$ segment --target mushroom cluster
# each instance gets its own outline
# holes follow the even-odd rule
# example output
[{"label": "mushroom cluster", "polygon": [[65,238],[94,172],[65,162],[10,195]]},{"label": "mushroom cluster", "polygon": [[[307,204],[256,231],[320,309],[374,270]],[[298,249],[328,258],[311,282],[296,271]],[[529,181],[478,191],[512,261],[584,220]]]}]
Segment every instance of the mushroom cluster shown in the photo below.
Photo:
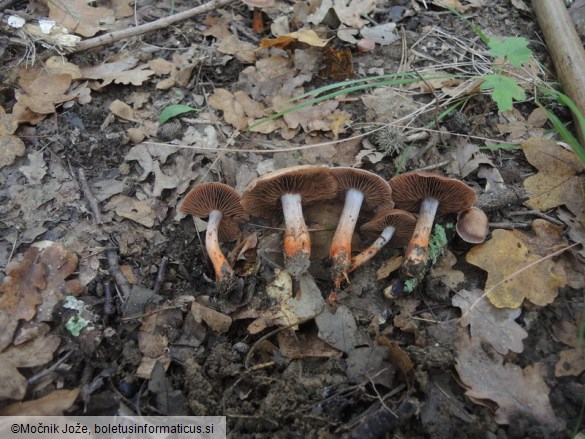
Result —
[{"label": "mushroom cluster", "polygon": [[[180,209],[185,213],[207,219],[206,248],[214,268],[220,292],[228,292],[235,282],[234,272],[219,247],[219,241],[232,241],[240,234],[239,225],[249,217],[283,217],[285,226],[283,249],[285,269],[294,277],[298,278],[306,272],[310,266],[311,242],[303,214],[303,208],[312,204],[336,199],[343,200],[344,206],[329,251],[332,266],[330,275],[337,291],[348,275],[371,259],[386,245],[399,248],[407,246],[401,272],[403,278],[419,277],[424,272],[427,260],[430,233],[436,216],[458,212],[457,233],[467,242],[478,243],[483,241],[488,232],[488,221],[484,213],[473,206],[477,199],[475,191],[459,180],[425,172],[412,172],[399,175],[387,182],[372,172],[352,168],[303,165],[278,170],[265,174],[250,183],[241,196],[232,187],[219,183],[208,183],[197,186],[188,193]],[[376,239],[359,254],[352,256],[352,237],[359,218],[367,220],[360,228],[361,232]]]}]

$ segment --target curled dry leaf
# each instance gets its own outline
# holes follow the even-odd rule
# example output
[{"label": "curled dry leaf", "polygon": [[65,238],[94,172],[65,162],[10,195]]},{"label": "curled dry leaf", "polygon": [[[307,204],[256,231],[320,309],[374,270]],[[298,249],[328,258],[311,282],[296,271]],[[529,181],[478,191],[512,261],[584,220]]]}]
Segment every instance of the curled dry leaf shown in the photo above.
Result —
[{"label": "curled dry leaf", "polygon": [[66,94],[72,82],[70,74],[55,74],[40,68],[25,68],[20,70],[19,75],[19,84],[21,89],[17,96],[17,100],[19,104],[35,113],[42,114],[49,114],[55,112],[55,105],[71,100],[72,96]]},{"label": "curled dry leaf", "polygon": [[522,340],[528,336],[528,333],[519,325],[514,320],[520,316],[521,309],[504,309],[496,308],[482,297],[484,291],[477,289],[471,290],[461,290],[452,298],[452,304],[462,309],[462,316],[460,322],[462,326],[470,326],[471,335],[491,344],[498,353],[505,355],[510,351],[519,353],[523,351],[523,344]]},{"label": "curled dry leaf", "polygon": [[493,305],[499,308],[519,308],[525,298],[538,306],[544,306],[552,302],[558,294],[558,288],[566,285],[567,281],[564,269],[550,258],[543,259],[538,253],[538,241],[533,239],[520,232],[498,229],[493,231],[491,240],[472,248],[465,257],[468,262],[479,267],[488,272],[485,290],[489,291],[488,298]]},{"label": "curled dry leaf", "polygon": [[112,24],[115,20],[114,13],[111,9],[104,7],[96,7],[90,6],[88,1],[64,0],[51,0],[48,4],[50,13],[49,18],[57,22],[71,31],[76,33],[85,37],[91,37],[101,30],[107,30],[106,24]]},{"label": "curled dry leaf", "polygon": [[583,165],[577,158],[573,152],[564,149],[553,140],[541,138],[532,138],[520,144],[528,161],[539,170],[538,174],[528,177],[524,182],[525,188],[532,197],[525,204],[542,211],[565,205],[576,217],[578,221],[585,225],[585,175],[581,175],[585,169]]},{"label": "curled dry leaf", "polygon": [[[36,400],[17,403],[0,408],[0,416],[63,416],[64,412],[70,409],[79,394],[79,388],[69,390],[56,390],[41,398]],[[4,437],[2,429],[0,430],[0,435]],[[6,423],[3,425],[7,426],[11,423]]]}]

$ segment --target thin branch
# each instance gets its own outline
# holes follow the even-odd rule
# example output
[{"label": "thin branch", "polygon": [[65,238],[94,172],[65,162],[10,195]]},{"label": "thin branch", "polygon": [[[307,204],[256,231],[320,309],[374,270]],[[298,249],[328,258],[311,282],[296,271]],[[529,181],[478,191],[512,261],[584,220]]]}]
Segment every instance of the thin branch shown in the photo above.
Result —
[{"label": "thin branch", "polygon": [[138,26],[113,32],[85,40],[80,42],[71,52],[78,52],[83,51],[129,38],[166,28],[173,24],[230,4],[233,1],[227,0],[212,0],[204,4],[191,9]]}]

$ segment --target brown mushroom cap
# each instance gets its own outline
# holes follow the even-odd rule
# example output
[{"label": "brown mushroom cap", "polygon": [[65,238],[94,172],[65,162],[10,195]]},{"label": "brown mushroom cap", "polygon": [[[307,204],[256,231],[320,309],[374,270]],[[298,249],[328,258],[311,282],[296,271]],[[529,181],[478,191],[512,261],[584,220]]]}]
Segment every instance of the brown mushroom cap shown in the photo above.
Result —
[{"label": "brown mushroom cap", "polygon": [[219,226],[218,235],[218,239],[223,242],[231,241],[237,238],[240,231],[239,224],[247,220],[248,216],[244,210],[240,202],[241,199],[239,193],[231,187],[222,183],[213,182],[198,185],[189,192],[182,203],[180,210],[184,213],[204,219],[208,217],[211,211],[216,210],[222,212],[222,219]]},{"label": "brown mushroom cap", "polygon": [[456,226],[456,230],[459,236],[465,241],[469,243],[478,244],[484,242],[486,237],[489,232],[489,221],[486,214],[480,209],[475,207],[471,207],[458,213]]},{"label": "brown mushroom cap", "polygon": [[346,167],[331,168],[331,173],[336,180],[338,185],[338,191],[343,192],[350,189],[355,189],[363,193],[364,197],[361,208],[367,211],[374,211],[378,212],[390,209],[395,205],[392,199],[392,190],[389,184],[384,179],[373,173],[365,170]]},{"label": "brown mushroom cap", "polygon": [[414,215],[406,211],[398,209],[389,209],[378,214],[370,221],[364,224],[360,227],[360,231],[369,235],[379,235],[385,228],[390,226],[396,228],[388,245],[392,247],[403,247],[407,245],[413,234],[417,220]]},{"label": "brown mushroom cap", "polygon": [[447,213],[458,212],[472,206],[477,201],[477,195],[475,191],[464,183],[459,180],[435,174],[424,172],[410,172],[393,177],[389,182],[393,192],[393,198],[396,207],[405,210],[412,212],[418,212],[420,208],[420,203],[426,198],[433,198],[438,200],[439,204],[437,214],[442,215]]},{"label": "brown mushroom cap", "polygon": [[300,194],[303,205],[308,205],[318,201],[335,198],[337,194],[337,184],[328,167],[324,166],[300,165],[281,169],[267,173],[253,181],[245,190],[242,197],[242,204],[244,208],[250,215],[258,217],[271,217],[282,211],[281,197],[285,194]]}]

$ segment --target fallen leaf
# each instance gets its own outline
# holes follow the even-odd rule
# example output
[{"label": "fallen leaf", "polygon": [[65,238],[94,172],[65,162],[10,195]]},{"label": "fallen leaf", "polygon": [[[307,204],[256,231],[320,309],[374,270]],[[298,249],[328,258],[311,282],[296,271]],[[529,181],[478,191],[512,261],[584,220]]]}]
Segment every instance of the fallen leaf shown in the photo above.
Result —
[{"label": "fallen leaf", "polygon": [[191,307],[191,312],[194,318],[197,323],[206,322],[212,330],[218,333],[223,333],[228,331],[233,320],[228,316],[206,306],[193,301]]},{"label": "fallen leaf", "polygon": [[29,164],[21,167],[19,169],[28,180],[31,185],[40,184],[43,178],[47,172],[47,167],[43,158],[43,151],[36,151],[28,154]]},{"label": "fallen leaf", "polygon": [[351,350],[348,354],[347,361],[347,375],[349,383],[356,383],[362,380],[367,380],[391,389],[395,371],[394,367],[388,362],[389,354],[388,348],[384,346],[376,345],[375,346],[361,347]]},{"label": "fallen leaf", "polygon": [[347,306],[342,305],[335,310],[335,314],[325,310],[314,319],[319,329],[319,337],[332,346],[346,353],[353,350],[357,343],[357,325],[351,312]]},{"label": "fallen leaf", "polygon": [[148,64],[144,64],[137,66],[139,60],[133,56],[129,55],[120,60],[106,62],[96,66],[83,68],[81,71],[83,78],[103,81],[101,82],[93,82],[91,88],[97,90],[102,88],[112,83],[123,84],[131,84],[136,86],[140,85],[151,76],[155,73],[153,70],[148,69]]},{"label": "fallen leaf", "polygon": [[336,81],[342,81],[354,77],[353,64],[351,51],[348,47],[340,50],[336,50],[328,46],[322,56],[322,67],[319,73],[324,77]]},{"label": "fallen leaf", "polygon": [[[265,118],[265,109],[264,105],[253,100],[244,91],[237,91],[233,94],[225,89],[217,88],[208,100],[210,106],[223,111],[225,121],[237,129],[241,130],[253,124],[255,118]],[[264,133],[268,133],[275,130],[277,126],[274,121],[271,121],[254,128],[253,131],[258,131]]]},{"label": "fallen leaf", "polygon": [[537,253],[537,243],[521,232],[498,229],[492,232],[492,239],[480,245],[474,247],[467,253],[466,261],[488,272],[485,290],[490,291],[487,297],[493,305],[499,308],[519,308],[525,298],[538,306],[544,306],[552,302],[558,294],[558,288],[567,284],[564,270],[550,258],[544,259]]},{"label": "fallen leaf", "polygon": [[115,210],[116,214],[124,218],[127,218],[145,226],[146,227],[152,227],[154,224],[154,220],[155,214],[149,204],[144,201],[139,200],[123,195],[117,195],[112,197],[105,207],[108,210]]},{"label": "fallen leaf", "polygon": [[583,165],[577,158],[573,152],[565,150],[552,140],[541,138],[532,138],[520,144],[528,161],[539,170],[538,174],[529,177],[523,182],[527,191],[532,197],[525,203],[532,207],[543,211],[564,205],[575,215],[578,221],[585,225],[585,175],[581,175],[585,169]]},{"label": "fallen leaf", "polygon": [[585,350],[581,347],[575,348],[561,351],[559,355],[559,359],[555,366],[555,377],[574,376],[579,376],[585,369]]},{"label": "fallen leaf", "polygon": [[464,393],[476,403],[487,399],[495,402],[498,406],[495,415],[495,421],[499,424],[508,424],[520,415],[528,416],[552,431],[557,431],[562,428],[564,423],[556,418],[548,397],[549,389],[542,376],[547,372],[544,364],[538,363],[523,368],[511,363],[503,364],[503,357],[497,354],[489,355],[483,350],[480,339],[475,337],[462,336],[457,343],[457,355],[456,369],[462,382],[469,389]]},{"label": "fallen leaf", "polygon": [[49,12],[49,18],[56,21],[69,30],[85,37],[91,37],[101,30],[107,30],[106,24],[111,24],[115,22],[114,13],[111,9],[104,7],[94,7],[89,5],[90,1],[85,0],[81,1],[73,0],[52,0],[48,2]]},{"label": "fallen leaf", "polygon": [[315,357],[339,357],[343,354],[339,350],[335,349],[319,338],[317,334],[312,332],[307,334],[301,333],[289,329],[278,332],[277,336],[280,353],[287,358],[296,359]]},{"label": "fallen leaf", "polygon": [[71,84],[72,80],[70,74],[52,74],[44,69],[30,68],[22,68],[19,73],[19,84],[21,89],[17,96],[17,101],[24,107],[29,109],[35,113],[42,114],[49,114],[55,112],[55,105],[65,102],[73,98],[66,94]]},{"label": "fallen leaf", "polygon": [[56,390],[39,399],[30,401],[16,403],[0,408],[0,416],[63,416],[64,412],[71,408],[76,399],[79,394],[79,389],[73,389],[71,390]]},{"label": "fallen leaf", "polygon": [[317,25],[321,23],[332,7],[340,21],[348,27],[360,29],[370,22],[360,17],[365,17],[373,11],[377,4],[377,0],[322,0],[320,6],[314,13],[307,17],[307,22]]},{"label": "fallen leaf", "polygon": [[374,43],[382,45],[388,45],[399,39],[400,37],[396,32],[396,23],[390,22],[379,25],[368,27],[363,28],[360,32],[363,37],[374,42]]},{"label": "fallen leaf", "polygon": [[442,258],[432,267],[429,275],[434,279],[438,280],[450,288],[455,290],[458,286],[464,282],[465,276],[463,272],[451,268],[457,263],[457,259],[453,253],[447,250]]},{"label": "fallen leaf", "polygon": [[25,146],[21,139],[14,135],[13,134],[18,127],[18,121],[12,114],[6,114],[4,108],[0,106],[0,168],[1,168],[11,165],[17,157],[24,155],[25,151]]},{"label": "fallen leaf", "polygon": [[498,353],[505,355],[510,351],[518,353],[522,352],[524,347],[522,340],[528,337],[528,333],[519,325],[514,321],[520,316],[521,312],[520,308],[514,309],[506,309],[496,308],[487,301],[482,298],[484,291],[477,289],[471,290],[462,290],[452,297],[452,304],[462,309],[462,315],[460,322],[462,326],[470,326],[470,330],[472,337],[476,337],[491,344]]}]

